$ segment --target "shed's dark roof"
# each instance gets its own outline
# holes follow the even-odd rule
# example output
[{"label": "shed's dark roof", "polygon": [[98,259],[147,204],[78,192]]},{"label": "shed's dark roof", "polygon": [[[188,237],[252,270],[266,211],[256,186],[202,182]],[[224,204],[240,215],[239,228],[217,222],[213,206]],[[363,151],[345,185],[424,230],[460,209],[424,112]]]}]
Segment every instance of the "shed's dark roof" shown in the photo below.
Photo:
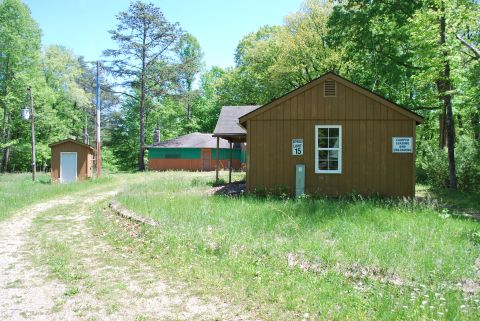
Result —
[{"label": "shed's dark roof", "polygon": [[227,136],[244,135],[246,134],[246,130],[240,126],[239,122],[239,118],[244,115],[247,114],[260,107],[260,105],[251,105],[247,106],[223,106],[220,113],[214,132],[214,136],[219,136],[223,135]]},{"label": "shed's dark roof", "polygon": [[[180,136],[176,138],[160,142],[152,145],[147,148],[216,148],[217,140],[211,133],[192,133],[186,135]],[[220,139],[220,148],[229,148],[229,142],[223,139]]]},{"label": "shed's dark roof", "polygon": [[91,146],[82,142],[80,142],[70,138],[49,144],[48,146],[51,147],[55,146],[69,142],[77,144],[84,147],[88,148],[92,150],[95,150],[94,147]]}]

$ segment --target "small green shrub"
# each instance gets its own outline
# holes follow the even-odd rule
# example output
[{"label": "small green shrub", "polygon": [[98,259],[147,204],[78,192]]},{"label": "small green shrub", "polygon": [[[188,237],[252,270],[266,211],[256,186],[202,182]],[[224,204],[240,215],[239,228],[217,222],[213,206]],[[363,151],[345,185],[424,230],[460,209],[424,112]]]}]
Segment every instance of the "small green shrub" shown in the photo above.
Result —
[{"label": "small green shrub", "polygon": [[436,146],[432,142],[428,142],[421,145],[421,150],[419,153],[417,161],[420,171],[419,171],[422,175],[425,183],[429,184],[432,188],[446,188],[448,185],[448,160],[447,151]]},{"label": "small green shrub", "polygon": [[475,230],[471,232],[470,236],[470,240],[475,244],[480,244],[480,230]]},{"label": "small green shrub", "polygon": [[112,149],[106,146],[102,147],[102,168],[107,170],[111,173],[119,172],[118,171],[118,169],[117,160],[114,155]]},{"label": "small green shrub", "polygon": [[459,188],[464,191],[476,191],[480,190],[480,143],[469,137],[463,137],[457,144],[456,152],[457,166],[457,176]]}]

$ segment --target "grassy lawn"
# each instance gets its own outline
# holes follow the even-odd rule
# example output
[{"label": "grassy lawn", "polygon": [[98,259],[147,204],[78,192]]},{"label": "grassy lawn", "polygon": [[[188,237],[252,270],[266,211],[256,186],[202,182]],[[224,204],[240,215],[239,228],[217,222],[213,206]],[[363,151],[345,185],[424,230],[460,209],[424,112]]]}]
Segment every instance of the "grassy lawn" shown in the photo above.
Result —
[{"label": "grassy lawn", "polygon": [[129,209],[159,221],[161,225],[156,228],[144,228],[134,233],[105,218],[97,217],[96,226],[117,246],[132,247],[145,254],[146,260],[169,276],[186,281],[199,291],[225,297],[267,319],[315,319],[360,320],[383,319],[393,320],[442,319],[480,319],[479,292],[471,293],[472,288],[478,290],[480,269],[479,222],[455,218],[445,211],[438,212],[432,206],[383,200],[353,199],[346,200],[304,198],[299,200],[245,196],[236,198],[206,195],[213,174],[170,173],[152,173],[158,177],[147,183],[134,184],[118,196],[118,200]]},{"label": "grassy lawn", "polygon": [[97,179],[71,184],[50,184],[50,174],[37,173],[37,181],[33,183],[30,172],[20,174],[0,174],[0,221],[5,219],[22,208],[39,201],[51,199],[57,196],[64,195],[90,188],[99,185],[113,182],[114,176],[107,176]]}]

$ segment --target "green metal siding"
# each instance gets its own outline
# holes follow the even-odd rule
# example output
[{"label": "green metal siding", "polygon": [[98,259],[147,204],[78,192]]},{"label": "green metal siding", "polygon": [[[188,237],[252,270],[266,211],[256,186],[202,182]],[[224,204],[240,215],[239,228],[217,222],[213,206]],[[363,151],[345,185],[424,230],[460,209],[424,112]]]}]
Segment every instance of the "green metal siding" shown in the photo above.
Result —
[{"label": "green metal siding", "polygon": [[[221,160],[226,160],[230,159],[230,150],[228,149],[222,149],[218,150],[220,151],[219,155]],[[236,149],[235,148],[232,152],[232,158],[235,159],[240,159],[240,150]],[[212,149],[212,159],[216,160],[216,149]]]},{"label": "green metal siding", "polygon": [[242,150],[241,153],[240,158],[240,162],[242,163],[246,163],[246,151]]},{"label": "green metal siding", "polygon": [[[151,159],[201,159],[201,148],[150,148],[148,152],[148,158]],[[243,163],[245,158],[244,152],[238,149],[234,149],[232,152],[232,159],[243,159]],[[226,160],[230,159],[230,149],[220,149],[219,155],[221,160]],[[212,149],[212,160],[216,160],[216,149]]]},{"label": "green metal siding", "polygon": [[197,148],[150,148],[148,154],[149,159],[157,158],[164,159],[166,158],[171,159],[173,158],[178,159],[201,159],[201,149]]}]

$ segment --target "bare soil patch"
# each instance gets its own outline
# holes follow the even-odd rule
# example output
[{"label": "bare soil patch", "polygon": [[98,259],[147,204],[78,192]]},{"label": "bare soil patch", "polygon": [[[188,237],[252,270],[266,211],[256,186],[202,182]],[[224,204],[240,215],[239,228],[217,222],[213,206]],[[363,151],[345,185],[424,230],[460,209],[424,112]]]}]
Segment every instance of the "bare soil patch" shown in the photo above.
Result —
[{"label": "bare soil patch", "polygon": [[244,182],[235,182],[228,184],[214,187],[210,188],[207,192],[208,195],[221,195],[232,196],[236,196],[240,195],[244,193],[246,189],[246,183]]}]

